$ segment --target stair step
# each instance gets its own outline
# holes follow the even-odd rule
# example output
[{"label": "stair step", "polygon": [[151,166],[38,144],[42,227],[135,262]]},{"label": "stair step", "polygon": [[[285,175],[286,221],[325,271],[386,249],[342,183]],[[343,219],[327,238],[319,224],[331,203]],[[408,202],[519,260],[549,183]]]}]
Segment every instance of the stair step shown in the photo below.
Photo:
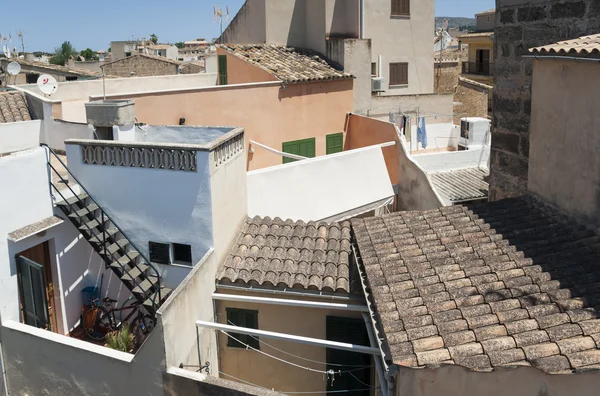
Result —
[{"label": "stair step", "polygon": [[122,278],[120,279],[130,281],[140,276],[140,275],[145,274],[145,272],[149,267],[148,265],[142,264],[137,264],[137,266],[129,269],[125,269],[126,273],[120,277]]},{"label": "stair step", "polygon": [[86,215],[93,214],[93,212],[99,208],[98,205],[94,204],[90,204],[84,208],[77,211],[68,215],[68,217],[77,219],[82,217]]},{"label": "stair step", "polygon": [[[110,227],[104,232],[107,238],[112,236],[116,234],[116,233],[120,231],[115,227]],[[102,232],[97,235],[91,238],[90,238],[89,242],[92,243],[101,243],[103,240],[103,234]]]},{"label": "stair step", "polygon": [[[127,266],[130,262],[131,260],[135,260],[139,255],[140,254],[136,251],[129,251],[127,255],[120,258],[116,261],[110,264],[110,267],[113,268],[117,269],[122,270],[123,267]],[[138,266],[140,265],[142,264],[138,264]]]},{"label": "stair step", "polygon": [[110,245],[106,248],[109,254],[113,254],[119,250],[125,250],[128,245],[129,245],[129,241],[126,239],[121,239],[116,242]]},{"label": "stair step", "polygon": [[71,197],[59,202],[57,202],[57,206],[70,206],[80,201],[85,201],[85,199],[89,197],[86,193],[82,193],[75,196]]},{"label": "stair step", "polygon": [[156,298],[156,299],[155,303],[160,306],[166,299],[172,291],[172,289],[164,287],[162,287],[161,290],[161,297],[162,301],[158,301],[158,292],[155,292],[150,295],[149,298],[144,301],[143,305],[149,308],[153,308],[154,304],[153,303],[153,299]]},{"label": "stair step", "polygon": [[[92,221],[82,224],[78,227],[78,229],[84,231],[89,231],[90,229],[94,230],[93,229],[101,225],[101,223],[97,220],[92,220]],[[109,220],[107,219],[105,219],[105,222]]]},{"label": "stair step", "polygon": [[145,279],[132,289],[132,292],[136,294],[146,294],[151,288],[157,284],[156,282],[152,282],[148,279]]}]

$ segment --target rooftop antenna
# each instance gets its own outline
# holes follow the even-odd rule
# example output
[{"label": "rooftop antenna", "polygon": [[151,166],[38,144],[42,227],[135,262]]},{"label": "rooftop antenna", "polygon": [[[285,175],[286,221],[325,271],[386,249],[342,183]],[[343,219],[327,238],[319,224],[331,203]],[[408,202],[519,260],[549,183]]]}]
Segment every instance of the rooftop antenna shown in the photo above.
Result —
[{"label": "rooftop antenna", "polygon": [[23,56],[25,52],[24,41],[24,31],[20,30],[17,30],[17,34],[20,39],[22,48]]},{"label": "rooftop antenna", "polygon": [[[220,29],[220,36],[222,36],[223,32],[223,18],[225,14],[226,24],[228,22],[229,16],[228,6],[216,5],[212,8],[214,8],[214,21],[217,22],[217,18],[219,19]],[[225,9],[225,13],[223,11],[223,6]]]},{"label": "rooftop antenna", "polygon": [[50,75],[46,74],[40,75],[37,81],[37,85],[41,92],[49,97],[57,91],[58,85],[56,79]]},{"label": "rooftop antenna", "polygon": [[7,40],[6,36],[2,36],[2,43],[3,41],[2,50],[6,58],[10,58],[11,56],[9,45],[7,42]]},{"label": "rooftop antenna", "polygon": [[437,31],[437,35],[439,39],[440,48],[439,59],[439,66],[437,72],[437,83],[436,85],[439,90],[440,79],[441,77],[442,68],[443,52],[445,48],[445,42],[447,34],[447,30],[449,25],[448,19],[444,19],[443,23],[442,28]]}]

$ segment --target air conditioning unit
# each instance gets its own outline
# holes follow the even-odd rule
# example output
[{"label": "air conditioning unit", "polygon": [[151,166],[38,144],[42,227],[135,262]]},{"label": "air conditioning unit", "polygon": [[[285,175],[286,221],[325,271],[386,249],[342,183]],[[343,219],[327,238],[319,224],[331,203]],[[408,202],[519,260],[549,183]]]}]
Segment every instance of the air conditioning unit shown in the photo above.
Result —
[{"label": "air conditioning unit", "polygon": [[461,126],[459,144],[459,149],[471,149],[487,145],[489,140],[490,132],[490,120],[485,118],[473,117],[469,117],[465,118],[461,118]]},{"label": "air conditioning unit", "polygon": [[385,86],[385,78],[383,77],[372,77],[372,92],[381,92],[385,91],[384,84]]}]

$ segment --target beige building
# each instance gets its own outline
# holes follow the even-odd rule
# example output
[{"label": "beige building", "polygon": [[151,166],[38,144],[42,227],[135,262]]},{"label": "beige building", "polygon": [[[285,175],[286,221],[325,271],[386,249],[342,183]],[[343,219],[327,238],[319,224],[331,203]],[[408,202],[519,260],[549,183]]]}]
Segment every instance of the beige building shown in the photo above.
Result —
[{"label": "beige building", "polygon": [[20,73],[14,76],[4,72],[12,59],[1,58],[0,63],[0,86],[10,85],[31,84],[37,83],[39,76],[45,74],[51,75],[59,82],[84,80],[93,79],[100,77],[101,73],[76,67],[56,65],[48,63],[22,59],[17,60],[21,67]]},{"label": "beige building", "polygon": [[431,28],[434,24],[434,0],[417,1],[403,0],[374,0],[370,1],[348,0],[329,0],[321,2],[313,2],[302,0],[247,0],[221,37],[221,43],[271,43],[311,49],[342,65],[346,71],[356,76],[354,110],[364,111],[371,108],[371,98],[373,94],[380,96],[391,96],[433,93],[433,73],[431,37]]},{"label": "beige building", "polygon": [[494,40],[495,8],[478,14],[476,14],[477,23],[475,32],[459,36],[458,38],[462,45],[468,45],[468,59],[462,63],[462,76],[485,84],[493,86],[494,74]]}]

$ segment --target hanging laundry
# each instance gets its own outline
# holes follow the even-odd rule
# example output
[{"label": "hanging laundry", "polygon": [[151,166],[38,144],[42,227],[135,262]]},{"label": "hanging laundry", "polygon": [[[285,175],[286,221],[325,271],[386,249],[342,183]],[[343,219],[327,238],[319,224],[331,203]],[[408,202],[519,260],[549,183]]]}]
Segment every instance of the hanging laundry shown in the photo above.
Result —
[{"label": "hanging laundry", "polygon": [[427,133],[426,128],[425,117],[418,117],[417,138],[417,142],[422,144],[423,149],[424,149],[428,146],[427,139]]},{"label": "hanging laundry", "polygon": [[394,114],[395,113],[391,112],[389,114],[389,121],[390,123],[394,123]]}]

